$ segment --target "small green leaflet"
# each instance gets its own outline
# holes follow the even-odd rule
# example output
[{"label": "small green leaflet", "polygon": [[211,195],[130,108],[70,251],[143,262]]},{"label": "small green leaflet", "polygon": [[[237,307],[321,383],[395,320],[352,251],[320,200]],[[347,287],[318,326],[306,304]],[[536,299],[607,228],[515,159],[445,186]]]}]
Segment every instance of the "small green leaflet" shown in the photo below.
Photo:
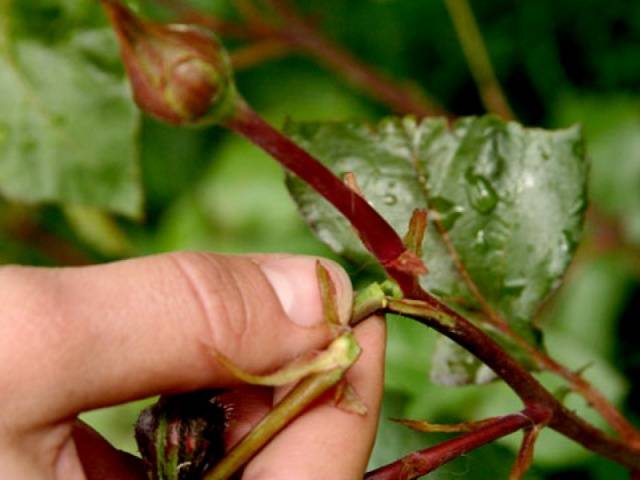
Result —
[{"label": "small green leaflet", "polygon": [[14,32],[13,25],[20,25],[20,11],[13,2],[3,0],[0,4],[0,113],[0,196],[18,202],[30,203],[51,202],[92,206],[133,217],[141,215],[142,199],[135,144],[139,118],[122,74],[112,66],[117,65],[117,49],[109,30],[95,29],[65,31],[59,39],[49,42],[20,30]]},{"label": "small green leaflet", "polygon": [[[423,247],[423,259],[430,272],[421,279],[424,287],[454,307],[471,313],[480,311],[480,306],[461,275],[435,221],[437,217],[462,265],[490,306],[521,332],[523,324],[532,330],[531,320],[543,301],[559,284],[580,239],[587,200],[586,189],[588,168],[581,134],[578,128],[552,131],[525,128],[514,122],[506,123],[493,116],[463,118],[450,127],[444,119],[428,119],[418,122],[411,117],[386,119],[376,126],[355,123],[335,124],[288,124],[287,131],[299,144],[341,176],[349,172],[354,173],[359,187],[367,199],[401,235],[405,234],[413,209],[426,207],[429,211],[429,224]],[[346,221],[323,199],[300,180],[289,177],[287,184],[305,219],[319,237],[338,253],[357,263],[372,263],[371,259]]]}]

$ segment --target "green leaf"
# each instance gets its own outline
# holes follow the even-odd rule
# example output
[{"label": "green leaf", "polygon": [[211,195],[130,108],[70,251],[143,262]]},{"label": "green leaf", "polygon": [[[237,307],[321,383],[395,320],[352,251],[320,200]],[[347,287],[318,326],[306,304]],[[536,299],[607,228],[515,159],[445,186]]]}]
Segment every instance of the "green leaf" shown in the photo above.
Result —
[{"label": "green leaf", "polygon": [[[572,257],[581,234],[586,202],[587,165],[580,131],[576,128],[553,131],[524,128],[516,123],[506,123],[492,116],[462,119],[449,128],[445,120],[428,119],[418,123],[412,118],[385,120],[377,126],[355,124],[288,124],[287,131],[307,150],[329,166],[337,175],[353,172],[364,195],[402,236],[406,231],[412,211],[417,208],[428,208],[430,220],[423,246],[423,258],[430,272],[421,282],[431,292],[457,308],[473,312],[480,310],[480,304],[461,275],[435,221],[438,217],[461,263],[486,302],[515,328],[529,336],[535,336],[530,324],[533,315],[547,296],[557,287]],[[369,264],[372,260],[346,221],[324,200],[306,185],[294,178],[289,178],[288,185],[304,217],[319,237],[340,254],[356,262]]]},{"label": "green leaf", "polygon": [[[430,376],[431,380],[436,384],[455,386],[474,384],[486,384],[498,378],[492,370],[459,345],[445,337],[440,336],[437,340],[433,354]],[[491,337],[524,366],[530,370],[537,370],[538,366],[528,353],[502,332],[489,324],[478,325]],[[530,343],[536,346],[538,350],[544,350],[541,333],[538,329],[526,324],[512,322],[512,329],[517,332]]]},{"label": "green leaf", "polygon": [[460,346],[449,339],[442,336],[438,338],[433,356],[430,377],[435,384],[454,386],[473,384],[484,384],[496,379],[495,375],[492,370],[470,353]]},{"label": "green leaf", "polygon": [[112,60],[118,51],[108,30],[76,30],[55,42],[46,42],[42,39],[13,29],[21,21],[19,3],[6,1],[0,3],[0,124],[0,194],[11,200],[27,203],[52,202],[93,206],[134,217],[141,215],[142,195],[139,183],[135,139],[137,132],[138,114],[131,100],[125,81]]}]

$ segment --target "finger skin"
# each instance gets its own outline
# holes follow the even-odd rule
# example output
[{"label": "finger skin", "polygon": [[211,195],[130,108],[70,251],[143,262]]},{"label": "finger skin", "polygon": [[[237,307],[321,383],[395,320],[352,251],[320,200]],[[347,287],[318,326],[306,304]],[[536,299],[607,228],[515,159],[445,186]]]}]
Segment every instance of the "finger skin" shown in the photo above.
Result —
[{"label": "finger skin", "polygon": [[340,410],[329,402],[315,407],[298,418],[273,440],[266,447],[245,469],[242,480],[295,480],[353,480],[363,477],[374,441],[378,422],[384,379],[385,326],[382,318],[372,318],[356,328],[356,336],[363,349],[361,357],[348,373],[347,378],[369,409],[365,417]]},{"label": "finger skin", "polygon": [[[295,315],[313,319],[317,326],[304,329],[289,320],[273,287],[264,273],[270,257],[232,257],[192,253],[179,253],[132,260],[99,266],[62,269],[0,267],[0,376],[5,387],[0,395],[0,404],[16,428],[26,428],[74,416],[77,412],[158,394],[238,384],[231,374],[214,359],[213,351],[222,353],[243,369],[257,373],[272,370],[301,354],[324,346],[329,339],[328,329],[322,324],[322,312],[315,274],[316,259],[299,257],[293,259],[296,291]],[[351,291],[344,279],[338,279],[343,293],[340,298],[350,303]]]},{"label": "finger skin", "polygon": [[[369,458],[376,432],[384,379],[385,326],[382,319],[372,318],[355,329],[357,338],[364,350],[359,360],[346,376],[368,407],[367,415],[362,417],[339,410],[330,403],[318,406],[295,421],[268,445],[248,466],[243,476],[243,480],[291,479],[304,480],[342,479],[347,480],[362,478]],[[141,480],[145,478],[142,463],[134,458],[113,448],[94,430],[78,421],[72,434],[88,480]],[[243,387],[223,394],[220,400],[230,407],[230,421],[227,433],[227,443],[230,447],[266,414],[274,397],[271,389],[260,387]],[[285,392],[281,391],[276,396],[276,401]]]}]

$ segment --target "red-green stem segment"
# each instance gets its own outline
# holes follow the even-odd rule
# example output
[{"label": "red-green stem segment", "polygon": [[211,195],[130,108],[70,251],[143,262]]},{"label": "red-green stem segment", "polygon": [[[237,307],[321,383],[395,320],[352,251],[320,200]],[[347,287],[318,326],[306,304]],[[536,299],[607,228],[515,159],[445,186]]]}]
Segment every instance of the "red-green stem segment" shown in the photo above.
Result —
[{"label": "red-green stem segment", "polygon": [[411,480],[421,477],[454,459],[477,448],[524,428],[529,428],[548,420],[550,412],[543,407],[532,406],[518,413],[497,418],[487,423],[481,428],[472,432],[465,434],[426,449],[412,453],[397,461],[370,472],[365,476],[365,480]]},{"label": "red-green stem segment", "polygon": [[240,101],[237,112],[227,123],[228,127],[241,134],[273,156],[285,167],[308,183],[337,208],[344,216],[350,220],[367,247],[383,265],[390,265],[406,252],[406,246],[386,221],[361,197],[340,180],[326,167],[266,122],[244,102]]},{"label": "red-green stem segment", "polygon": [[337,368],[327,372],[317,373],[305,379],[291,392],[235,447],[209,472],[204,476],[203,480],[224,480],[228,479],[243,466],[267,443],[294,418],[304,411],[308,406],[341,380],[345,372],[344,368]]},{"label": "red-green stem segment", "polygon": [[[415,95],[414,90],[390,81],[379,75],[370,66],[366,65],[327,39],[308,23],[289,5],[286,9],[282,7],[281,2],[271,2],[273,6],[286,21],[273,25],[262,20],[256,25],[254,19],[247,19],[247,25],[230,24],[187,7],[178,0],[163,0],[167,5],[185,16],[188,20],[203,24],[222,34],[234,37],[251,37],[268,42],[276,41],[276,45],[266,45],[268,52],[274,46],[276,51],[285,46],[302,50],[309,54],[318,58],[392,109],[402,113],[412,113],[422,116],[435,113],[446,116],[446,112],[442,111]],[[640,434],[603,395],[581,376],[560,364],[543,352],[534,349],[505,325],[502,321],[496,326],[503,327],[503,331],[524,348],[537,360],[541,367],[547,369],[568,381],[574,389],[584,397],[621,436],[631,444],[640,448]],[[506,118],[510,118],[512,114],[506,101],[499,101],[505,96],[499,91],[499,96],[483,94],[496,88],[483,88],[486,82],[479,82],[484,99],[496,101],[488,101],[489,109],[499,113]],[[470,18],[474,25],[475,37],[481,38],[469,7],[462,2],[463,9],[469,10],[458,16],[460,3],[454,1],[448,2],[452,7],[453,19]],[[482,70],[492,72],[486,52],[472,56],[476,58],[484,58]],[[246,53],[262,55],[263,45]],[[490,79],[496,76],[491,73],[480,77]],[[477,290],[472,281],[468,283],[472,291]],[[499,86],[496,81],[489,81],[488,86],[495,85]],[[474,41],[467,42],[466,36],[463,44],[474,44]],[[478,300],[483,304],[483,300],[478,291]],[[405,283],[410,284],[412,279],[408,278]],[[463,267],[460,272],[465,276],[465,272]],[[473,68],[474,72],[480,69]]]},{"label": "red-green stem segment", "polygon": [[268,152],[284,166],[305,181],[328,200],[350,221],[361,237],[365,245],[386,269],[388,274],[398,282],[406,297],[414,300],[397,301],[390,298],[388,308],[410,317],[435,329],[464,347],[486,364],[518,394],[528,408],[542,405],[551,412],[549,426],[588,448],[631,469],[640,469],[640,450],[613,439],[569,411],[524,368],[487,335],[463,317],[420,288],[417,276],[407,266],[405,260],[409,253],[399,236],[377,212],[360,196],[342,182],[317,160],[264,121],[241,100],[234,115],[226,122],[227,126],[244,136]]}]

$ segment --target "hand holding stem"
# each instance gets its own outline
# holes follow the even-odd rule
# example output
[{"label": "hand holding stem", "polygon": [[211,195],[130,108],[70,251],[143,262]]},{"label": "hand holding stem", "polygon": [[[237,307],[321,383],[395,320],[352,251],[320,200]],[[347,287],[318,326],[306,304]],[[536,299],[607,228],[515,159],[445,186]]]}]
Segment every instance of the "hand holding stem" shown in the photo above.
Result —
[{"label": "hand holding stem", "polygon": [[[200,97],[201,118],[227,126],[246,137],[269,153],[283,165],[308,183],[334,205],[351,223],[368,249],[398,284],[408,300],[396,306],[406,315],[434,328],[467,349],[494,370],[520,397],[528,409],[542,408],[550,413],[549,426],[591,449],[632,469],[640,469],[640,451],[632,446],[615,441],[568,411],[526,370],[488,336],[466,319],[420,288],[418,277],[425,269],[417,255],[407,249],[398,235],[368,203],[333,175],[319,162],[261,119],[241,98],[232,85],[222,97],[218,88],[224,85],[220,80],[231,78],[227,70],[212,73],[208,68],[187,78],[175,75],[177,62],[169,59],[150,71],[140,57],[145,55],[145,49],[130,48],[130,39],[120,33],[124,59],[129,72],[148,80],[137,98],[142,108],[158,115],[158,111],[149,108],[160,104],[171,112],[163,118],[176,123],[195,123],[198,119],[176,107],[174,94],[177,90],[189,92],[186,98],[194,98],[197,91],[213,92],[217,94]],[[182,49],[188,59],[195,55],[188,43],[169,35],[170,27],[148,29],[154,38],[154,45],[170,42]],[[218,60],[222,54],[216,50],[215,61],[210,65],[228,67],[228,62]],[[113,8],[114,2],[105,0],[107,8]],[[141,22],[129,17],[126,21]],[[190,103],[181,103],[181,108]]]}]

